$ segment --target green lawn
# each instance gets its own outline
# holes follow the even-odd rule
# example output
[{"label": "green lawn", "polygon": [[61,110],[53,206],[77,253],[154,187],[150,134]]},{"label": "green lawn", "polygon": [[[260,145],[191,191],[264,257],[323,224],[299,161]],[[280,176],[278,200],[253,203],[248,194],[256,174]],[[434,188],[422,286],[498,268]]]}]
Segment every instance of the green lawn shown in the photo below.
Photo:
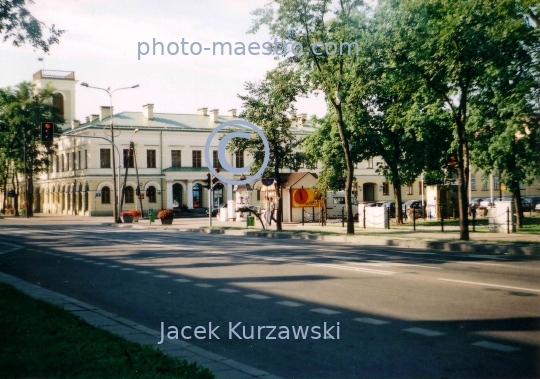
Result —
[{"label": "green lawn", "polygon": [[152,348],[127,341],[106,331],[93,327],[81,319],[58,307],[30,297],[9,285],[0,283],[0,376],[4,378],[185,378],[206,379],[214,378],[213,374],[195,363],[190,364],[184,360],[180,361],[168,356]]}]

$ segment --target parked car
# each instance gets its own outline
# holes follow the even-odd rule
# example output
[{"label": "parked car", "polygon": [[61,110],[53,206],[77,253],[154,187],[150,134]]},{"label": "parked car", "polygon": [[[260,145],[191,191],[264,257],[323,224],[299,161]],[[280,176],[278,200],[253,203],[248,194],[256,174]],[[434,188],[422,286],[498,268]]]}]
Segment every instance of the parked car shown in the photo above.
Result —
[{"label": "parked car", "polygon": [[412,200],[405,202],[403,205],[403,210],[406,217],[408,217],[414,212],[416,216],[415,218],[422,217],[423,217],[423,210],[422,201],[420,200]]},{"label": "parked car", "polygon": [[389,210],[389,217],[391,218],[395,218],[396,208],[395,202],[393,201],[388,201],[386,202],[377,202],[376,205],[377,207],[381,207],[386,206]]},{"label": "parked car", "polygon": [[469,203],[471,207],[472,208],[476,209],[476,208],[480,207],[481,202],[485,200],[484,198],[471,198]]},{"label": "parked car", "polygon": [[536,205],[535,208],[535,212],[540,212],[540,203]]},{"label": "parked car", "polygon": [[[526,197],[522,197],[522,205],[524,209],[522,210],[526,211],[535,210],[536,205],[540,204],[540,196],[524,196]],[[527,204],[524,203],[526,202]]]},{"label": "parked car", "polygon": [[479,204],[479,208],[489,208],[493,205],[490,199],[488,198],[489,199],[485,199],[481,200]]}]

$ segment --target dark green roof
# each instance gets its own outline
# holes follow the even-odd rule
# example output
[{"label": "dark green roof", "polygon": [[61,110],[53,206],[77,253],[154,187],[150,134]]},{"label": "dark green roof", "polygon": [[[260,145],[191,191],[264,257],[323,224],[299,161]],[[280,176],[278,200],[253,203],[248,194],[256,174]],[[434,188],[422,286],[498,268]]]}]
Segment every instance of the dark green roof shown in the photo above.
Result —
[{"label": "dark green roof", "polygon": [[[209,168],[207,167],[171,167],[164,169],[163,172],[209,172]],[[227,171],[220,168],[220,172],[223,171]]]}]

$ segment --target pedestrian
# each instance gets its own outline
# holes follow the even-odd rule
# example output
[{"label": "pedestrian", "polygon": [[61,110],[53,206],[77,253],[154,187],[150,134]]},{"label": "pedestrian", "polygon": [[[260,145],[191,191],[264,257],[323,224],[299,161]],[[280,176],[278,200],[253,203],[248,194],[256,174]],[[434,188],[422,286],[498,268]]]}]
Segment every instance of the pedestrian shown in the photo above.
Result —
[{"label": "pedestrian", "polygon": [[274,216],[275,208],[275,204],[272,197],[270,199],[269,208],[270,210],[269,225],[271,225],[271,222],[272,220],[277,223],[277,221]]}]

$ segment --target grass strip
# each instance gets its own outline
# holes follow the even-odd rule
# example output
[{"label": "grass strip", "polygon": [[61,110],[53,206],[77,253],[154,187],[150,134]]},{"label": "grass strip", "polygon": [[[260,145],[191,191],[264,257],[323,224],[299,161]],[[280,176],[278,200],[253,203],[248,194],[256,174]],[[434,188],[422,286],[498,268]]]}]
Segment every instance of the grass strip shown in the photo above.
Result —
[{"label": "grass strip", "polygon": [[0,350],[0,372],[2,378],[177,378],[209,379],[214,377],[211,371],[202,367],[196,363],[190,363],[170,357],[152,347],[130,342],[107,331],[91,326],[78,317],[54,305],[33,298],[7,284],[0,283]]}]

